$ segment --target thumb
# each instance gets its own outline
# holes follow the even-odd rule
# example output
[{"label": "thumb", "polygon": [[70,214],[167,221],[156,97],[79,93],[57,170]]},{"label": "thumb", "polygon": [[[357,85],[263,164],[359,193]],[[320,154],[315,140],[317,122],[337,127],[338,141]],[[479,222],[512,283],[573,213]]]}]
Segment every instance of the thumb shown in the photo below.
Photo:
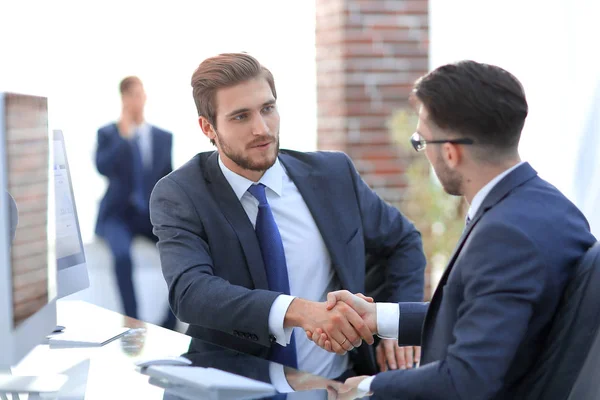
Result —
[{"label": "thumb", "polygon": [[331,292],[327,294],[327,307],[326,305],[327,310],[330,310],[334,308],[337,302],[336,292]]}]

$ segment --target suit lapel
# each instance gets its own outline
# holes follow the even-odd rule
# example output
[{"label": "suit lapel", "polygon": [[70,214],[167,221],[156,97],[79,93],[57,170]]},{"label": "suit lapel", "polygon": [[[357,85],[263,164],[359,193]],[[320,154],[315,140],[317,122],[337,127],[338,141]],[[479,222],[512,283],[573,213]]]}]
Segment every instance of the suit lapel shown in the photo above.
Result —
[{"label": "suit lapel", "polygon": [[442,297],[441,293],[455,264],[456,260],[472,230],[485,213],[504,198],[509,195],[511,191],[520,186],[537,175],[537,173],[527,162],[520,166],[510,173],[494,186],[491,192],[487,195],[470,224],[463,232],[449,260],[449,262],[440,280],[433,295],[429,309],[425,319],[424,326],[428,325],[434,317],[437,312],[437,308]]},{"label": "suit lapel", "polygon": [[254,283],[255,288],[269,290],[265,269],[256,233],[247,215],[235,193],[223,174],[218,164],[218,153],[214,152],[206,160],[206,166],[204,175],[209,189],[213,197],[219,205],[225,217],[238,237],[246,258],[248,267]]},{"label": "suit lapel", "polygon": [[332,198],[328,179],[315,170],[309,165],[282,151],[279,158],[285,168],[287,173],[298,189],[312,216],[317,226],[331,257],[333,267],[341,283],[343,288],[358,290],[363,290],[354,286],[345,268],[341,267],[347,264],[343,246],[341,246],[339,227],[339,221],[336,222],[337,214],[334,202],[336,198]]}]

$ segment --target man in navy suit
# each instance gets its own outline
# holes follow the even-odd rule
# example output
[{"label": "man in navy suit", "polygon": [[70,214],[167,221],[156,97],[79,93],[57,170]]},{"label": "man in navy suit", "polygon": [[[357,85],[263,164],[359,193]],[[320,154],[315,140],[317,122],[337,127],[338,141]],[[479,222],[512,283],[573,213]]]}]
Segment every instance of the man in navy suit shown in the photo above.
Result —
[{"label": "man in navy suit", "polygon": [[[179,319],[189,324],[189,336],[265,358],[328,378],[337,378],[358,372],[375,371],[375,359],[371,347],[361,344],[361,336],[371,344],[374,340],[365,326],[353,328],[347,320],[361,320],[357,314],[346,317],[325,310],[326,294],[334,288],[364,292],[367,255],[383,261],[390,301],[422,301],[425,261],[419,232],[398,210],[382,201],[361,179],[349,158],[344,153],[330,152],[304,153],[279,149],[279,116],[273,75],[254,58],[246,54],[225,54],[202,61],[192,78],[193,93],[202,130],[218,150],[198,154],[183,166],[158,182],[151,196],[151,214],[172,308]],[[340,337],[337,355],[328,353],[307,340],[304,330],[322,327],[332,335]],[[397,354],[414,350],[397,348],[397,340],[383,340],[380,349],[390,345],[392,355],[387,364],[398,363]],[[190,351],[202,351],[205,342],[193,340]]]},{"label": "man in navy suit", "polygon": [[[99,172],[108,178],[108,187],[105,195],[101,202],[96,227],[96,234],[105,239],[109,246],[114,257],[116,277],[124,311],[127,316],[138,319],[138,309],[133,280],[133,273],[131,255],[131,246],[134,236],[140,235],[154,242],[158,241],[153,234],[149,214],[149,196],[157,181],[172,171],[172,134],[149,124],[144,121],[144,108],[146,96],[141,80],[133,75],[120,81],[120,90],[122,101],[122,113],[119,121],[105,126],[98,130],[98,140],[96,156],[96,165]],[[171,329],[175,327],[176,319],[169,308],[161,326]]]},{"label": "man in navy suit", "polygon": [[[411,139],[415,150],[425,152],[446,192],[453,195],[463,195],[470,205],[463,233],[430,303],[371,304],[347,292],[329,294],[330,308],[335,309],[336,300],[351,305],[365,320],[370,329],[385,337],[396,337],[401,344],[423,344],[421,366],[415,370],[385,372],[372,377],[356,377],[347,381],[350,387],[346,397],[361,397],[369,392],[382,399],[514,399],[522,381],[540,353],[559,300],[577,262],[596,241],[583,214],[554,187],[539,177],[534,169],[519,157],[518,146],[528,109],[522,85],[513,75],[498,67],[468,60],[440,67],[417,81],[413,90],[419,116],[417,131]],[[317,330],[311,337],[327,349],[334,340]]]}]

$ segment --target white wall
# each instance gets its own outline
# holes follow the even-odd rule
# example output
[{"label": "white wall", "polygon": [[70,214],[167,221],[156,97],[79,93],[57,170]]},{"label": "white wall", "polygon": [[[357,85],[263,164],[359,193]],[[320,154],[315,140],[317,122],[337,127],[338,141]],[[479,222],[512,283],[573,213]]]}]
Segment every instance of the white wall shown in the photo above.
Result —
[{"label": "white wall", "polygon": [[[496,64],[515,74],[524,85],[530,108],[530,113],[522,136],[521,153],[524,159],[531,162],[540,174],[581,205],[582,201],[574,195],[577,182],[574,178],[575,166],[579,158],[580,140],[591,111],[593,91],[600,85],[600,59],[598,53],[600,34],[600,1],[594,0],[430,0],[431,25],[431,67],[462,59],[467,59]],[[600,229],[600,221],[594,220],[592,226]]]},{"label": "white wall", "polygon": [[314,1],[291,2],[274,0],[238,0],[167,2],[141,0],[90,2],[56,0],[31,2],[0,0],[0,90],[49,96],[50,129],[63,128],[66,138],[82,232],[86,242],[91,240],[99,200],[105,189],[104,179],[96,173],[93,161],[97,128],[117,118],[120,110],[118,83],[127,74],[139,75],[145,83],[148,99],[146,114],[148,121],[175,133],[174,162],[176,168],[200,151],[212,148],[197,126],[195,108],[191,94],[190,80],[192,72],[204,58],[226,51],[246,51],[255,56],[273,72],[277,85],[281,117],[281,146],[305,151],[316,149],[316,90],[314,37],[315,27]]}]

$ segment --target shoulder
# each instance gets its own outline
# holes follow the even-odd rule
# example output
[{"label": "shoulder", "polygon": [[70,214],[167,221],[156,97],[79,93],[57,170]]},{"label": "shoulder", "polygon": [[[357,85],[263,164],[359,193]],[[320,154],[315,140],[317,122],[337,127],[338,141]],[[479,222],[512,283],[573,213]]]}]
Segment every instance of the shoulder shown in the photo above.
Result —
[{"label": "shoulder", "polygon": [[544,238],[543,232],[554,233],[559,237],[570,232],[564,232],[562,221],[578,221],[582,229],[588,230],[586,219],[577,207],[555,187],[541,178],[536,176],[524,184],[516,188],[497,204],[488,211],[486,220],[491,222],[500,221],[511,226],[517,226],[526,233]]},{"label": "shoulder", "polygon": [[118,133],[116,123],[112,122],[103,126],[98,129],[98,134],[102,134],[106,135],[116,133]]},{"label": "shoulder", "polygon": [[473,243],[478,243],[488,249],[497,248],[497,254],[504,253],[533,252],[543,262],[550,264],[555,264],[566,258],[575,257],[579,248],[589,240],[590,235],[589,224],[579,209],[556,188],[539,177],[535,177],[523,185],[516,188],[497,204],[485,213],[474,228],[469,241]]},{"label": "shoulder", "polygon": [[153,132],[157,135],[167,138],[172,138],[173,134],[169,131],[163,129],[154,125],[150,125]]},{"label": "shoulder", "polygon": [[284,149],[280,150],[280,156],[284,159],[293,159],[306,164],[314,169],[325,170],[332,168],[343,168],[348,169],[349,166],[352,166],[352,162],[346,153],[339,151],[322,151],[302,152]]}]

